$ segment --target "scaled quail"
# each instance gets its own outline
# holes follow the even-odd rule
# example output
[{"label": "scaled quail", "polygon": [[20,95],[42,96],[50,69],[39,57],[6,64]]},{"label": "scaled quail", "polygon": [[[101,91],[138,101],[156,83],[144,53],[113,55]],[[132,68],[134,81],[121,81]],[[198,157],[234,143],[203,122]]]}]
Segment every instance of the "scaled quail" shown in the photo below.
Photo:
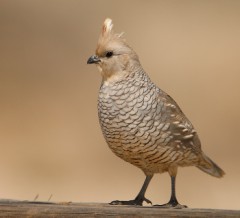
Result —
[{"label": "scaled quail", "polygon": [[111,150],[119,157],[128,162],[140,168],[146,176],[144,183],[139,193],[135,199],[127,201],[114,201],[109,204],[116,205],[142,205],[144,201],[151,203],[145,196],[146,190],[154,174],[168,172],[171,178],[171,197],[168,203],[155,206],[181,208],[186,207],[178,203],[175,192],[175,181],[178,167],[195,166],[201,170],[215,177],[222,177],[225,172],[201,151],[201,144],[198,136],[192,124],[183,113],[178,105],[170,96],[155,85],[143,69],[135,52],[126,42],[121,34],[115,34],[112,29],[113,25],[111,19],[107,18],[104,22],[97,46],[96,53],[88,59],[87,64],[95,64],[102,75],[102,81],[99,93],[98,104],[98,112],[101,128],[106,141]]}]

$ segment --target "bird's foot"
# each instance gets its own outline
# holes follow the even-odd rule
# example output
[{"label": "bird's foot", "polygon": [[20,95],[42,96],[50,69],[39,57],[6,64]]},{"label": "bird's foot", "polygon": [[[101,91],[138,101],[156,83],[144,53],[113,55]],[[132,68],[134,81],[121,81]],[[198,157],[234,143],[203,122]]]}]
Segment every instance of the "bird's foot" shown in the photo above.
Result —
[{"label": "bird's foot", "polygon": [[158,205],[152,205],[155,207],[163,208],[167,208],[180,209],[187,208],[187,206],[185,205],[177,204],[175,205],[167,203],[168,204]]},{"label": "bird's foot", "polygon": [[142,205],[144,201],[149,204],[152,204],[152,202],[143,196],[139,197],[137,197],[133,200],[126,201],[122,201],[116,200],[111,202],[110,205],[135,205],[142,206]]},{"label": "bird's foot", "polygon": [[168,202],[168,203],[160,205],[154,205],[154,207],[164,208],[168,208],[179,209],[187,208],[187,206],[186,205],[182,205],[177,202]]}]

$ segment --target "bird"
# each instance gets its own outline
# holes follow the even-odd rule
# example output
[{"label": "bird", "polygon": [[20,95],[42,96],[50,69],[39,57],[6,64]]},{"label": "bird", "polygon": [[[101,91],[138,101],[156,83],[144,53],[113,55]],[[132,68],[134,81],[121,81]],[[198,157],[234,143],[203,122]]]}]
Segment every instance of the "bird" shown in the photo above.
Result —
[{"label": "bird", "polygon": [[173,98],[153,83],[148,75],[144,70],[141,64],[138,56],[131,46],[130,47],[122,33],[115,33],[113,29],[113,23],[110,18],[106,18],[102,26],[96,49],[95,54],[89,57],[86,64],[95,64],[100,72],[102,77],[98,98],[98,113],[99,121],[103,135],[109,147],[115,155],[141,169],[145,175],[145,180],[140,191],[133,200],[115,200],[110,203],[112,205],[137,205],[142,206],[144,202],[151,204],[153,203],[145,197],[146,190],[151,180],[155,174],[168,173],[171,179],[171,195],[170,199],[166,204],[158,205],[153,205],[163,208],[183,208],[188,207],[179,203],[176,196],[176,179],[178,167],[194,166],[206,173],[212,176],[220,178],[226,173],[204,153],[201,148],[201,142],[195,129]]}]

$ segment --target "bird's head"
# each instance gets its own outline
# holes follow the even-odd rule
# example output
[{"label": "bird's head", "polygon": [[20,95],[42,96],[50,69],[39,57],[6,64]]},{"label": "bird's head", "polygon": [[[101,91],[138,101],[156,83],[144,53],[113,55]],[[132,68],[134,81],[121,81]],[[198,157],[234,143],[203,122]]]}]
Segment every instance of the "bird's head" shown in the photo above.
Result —
[{"label": "bird's head", "polygon": [[139,62],[138,57],[131,47],[127,44],[125,40],[122,36],[122,34],[118,34],[114,33],[112,29],[113,25],[111,19],[107,18],[103,24],[101,33],[99,38],[95,55],[93,55],[88,59],[87,64],[96,64],[103,77],[104,80],[109,81],[115,81],[120,79],[130,74],[136,67],[140,66]]}]

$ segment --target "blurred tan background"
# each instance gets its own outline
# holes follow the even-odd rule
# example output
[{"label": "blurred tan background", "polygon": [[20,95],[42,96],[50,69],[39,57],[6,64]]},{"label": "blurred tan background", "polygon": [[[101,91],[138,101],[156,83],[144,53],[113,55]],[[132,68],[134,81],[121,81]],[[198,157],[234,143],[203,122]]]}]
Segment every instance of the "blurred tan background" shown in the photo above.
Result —
[{"label": "blurred tan background", "polygon": [[[109,202],[113,200],[127,200],[133,198],[139,191],[144,179],[143,172],[113,155],[106,145],[99,127],[97,113],[97,98],[101,77],[95,66],[88,66],[85,61],[94,53],[101,26],[106,17],[112,18],[116,32],[125,32],[126,39],[139,55],[142,65],[156,84],[171,95],[179,104],[197,129],[202,141],[203,150],[226,171],[226,176],[222,179],[213,178],[195,168],[180,168],[177,180],[177,195],[180,203],[193,207],[240,209],[240,169],[239,122],[240,116],[240,0],[211,0],[205,1],[181,0],[147,1],[131,0],[112,1],[84,0],[20,0],[0,0],[0,198],[31,200],[39,193],[39,200],[46,201],[52,193],[52,201],[99,202]],[[166,203],[170,196],[170,180],[167,174],[155,175],[146,195],[155,204]]]}]

